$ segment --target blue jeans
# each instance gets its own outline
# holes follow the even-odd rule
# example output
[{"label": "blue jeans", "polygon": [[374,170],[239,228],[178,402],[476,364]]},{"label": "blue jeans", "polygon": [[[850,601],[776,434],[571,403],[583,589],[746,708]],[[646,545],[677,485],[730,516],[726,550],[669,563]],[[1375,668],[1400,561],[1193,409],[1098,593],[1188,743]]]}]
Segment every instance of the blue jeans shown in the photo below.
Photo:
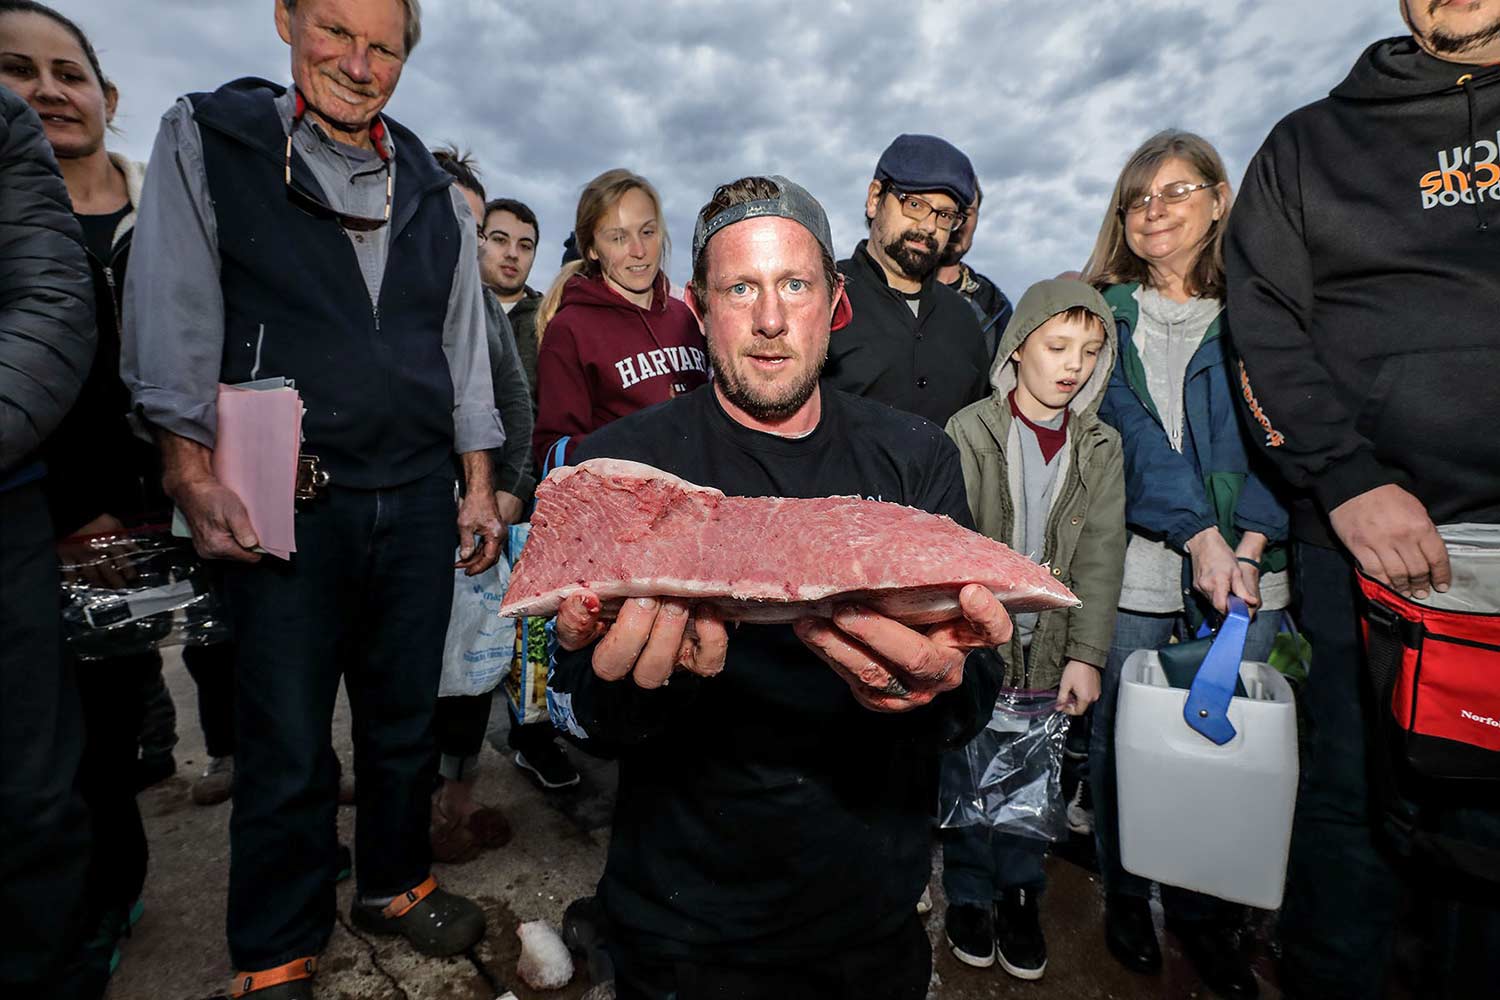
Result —
[{"label": "blue jeans", "polygon": [[974,905],[987,907],[1008,889],[1027,888],[1040,892],[1045,886],[1044,862],[1049,845],[1048,841],[995,831],[984,824],[946,830],[941,833],[944,860],[943,879],[944,893],[950,905]]},{"label": "blue jeans", "polygon": [[[1296,551],[1296,591],[1301,597],[1299,621],[1313,648],[1313,661],[1304,700],[1313,732],[1299,790],[1280,933],[1283,949],[1282,977],[1287,996],[1358,1000],[1382,995],[1399,909],[1409,889],[1423,890],[1430,897],[1419,919],[1429,943],[1430,966],[1420,994],[1425,997],[1474,997],[1493,994],[1500,977],[1500,906],[1466,879],[1433,870],[1400,870],[1376,829],[1368,787],[1365,670],[1351,563],[1341,552],[1303,544]],[[1452,810],[1441,818],[1441,828],[1480,843],[1500,846],[1500,808]]]},{"label": "blue jeans", "polygon": [[[1144,614],[1120,610],[1105,669],[1100,699],[1094,706],[1094,723],[1091,736],[1089,768],[1093,794],[1096,847],[1102,880],[1107,894],[1149,898],[1151,881],[1126,871],[1121,864],[1118,828],[1118,800],[1115,761],[1115,724],[1123,664],[1130,654],[1139,649],[1159,649],[1187,628],[1185,614]],[[1215,918],[1231,920],[1239,908],[1210,896],[1177,887],[1161,885],[1163,908],[1170,921],[1181,922]],[[1265,660],[1281,624],[1282,612],[1272,611],[1259,614],[1251,621],[1245,648],[1245,659]]]},{"label": "blue jeans", "polygon": [[238,970],[260,971],[322,951],[335,924],[336,816],[339,767],[329,736],[341,676],[352,711],[358,821],[354,843],[358,890],[365,897],[393,897],[428,877],[430,803],[437,767],[433,720],[453,586],[452,565],[457,536],[453,475],[445,468],[421,480],[395,488],[370,491],[337,487],[296,514],[298,551],[288,563],[268,556],[256,564],[227,567],[226,584],[235,617],[237,652],[235,668],[236,763],[232,812],[228,932],[232,960]]}]

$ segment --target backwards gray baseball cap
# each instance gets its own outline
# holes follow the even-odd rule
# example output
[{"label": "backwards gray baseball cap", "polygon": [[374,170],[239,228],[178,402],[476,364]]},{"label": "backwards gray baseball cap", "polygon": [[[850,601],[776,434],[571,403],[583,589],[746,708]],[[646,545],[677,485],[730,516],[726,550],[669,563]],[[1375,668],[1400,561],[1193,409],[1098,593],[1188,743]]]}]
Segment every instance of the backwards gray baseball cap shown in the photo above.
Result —
[{"label": "backwards gray baseball cap", "polygon": [[804,188],[781,175],[773,175],[766,178],[780,189],[775,197],[749,201],[729,206],[707,221],[700,214],[695,227],[692,246],[692,258],[695,270],[708,241],[718,232],[736,223],[749,219],[765,217],[780,217],[799,223],[813,235],[830,258],[835,258],[829,221],[820,203]]}]

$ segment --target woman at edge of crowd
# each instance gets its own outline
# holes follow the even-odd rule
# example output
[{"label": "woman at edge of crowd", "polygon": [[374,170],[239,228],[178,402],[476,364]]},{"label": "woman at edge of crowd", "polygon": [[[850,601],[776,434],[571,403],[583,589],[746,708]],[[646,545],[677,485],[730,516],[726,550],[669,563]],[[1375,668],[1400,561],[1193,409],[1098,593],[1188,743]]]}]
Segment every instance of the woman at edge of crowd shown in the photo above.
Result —
[{"label": "woman at edge of crowd", "polygon": [[[1225,614],[1229,595],[1242,597],[1253,612],[1244,658],[1266,659],[1291,597],[1286,563],[1287,511],[1253,470],[1230,367],[1230,320],[1224,311],[1223,237],[1233,197],[1221,157],[1211,144],[1195,134],[1169,129],[1150,138],[1130,156],[1116,184],[1084,277],[1102,291],[1116,318],[1120,351],[1100,415],[1120,431],[1125,454],[1128,545],[1118,619],[1091,736],[1090,771],[1094,792],[1096,841],[1106,896],[1106,941],[1113,956],[1131,970],[1148,974],[1160,969],[1161,955],[1149,909],[1150,882],[1125,871],[1120,862],[1113,728],[1124,660],[1136,649],[1159,649],[1173,638],[1192,639],[1203,619]],[[1256,997],[1259,987],[1238,942],[1244,908],[1202,894],[1162,885],[1165,919],[1207,986],[1228,998]]]},{"label": "woman at edge of crowd", "polygon": [[[78,25],[51,7],[28,0],[0,0],[0,82],[26,101],[41,118],[82,231],[95,285],[97,352],[78,400],[43,449],[49,472],[44,486],[57,537],[60,562],[101,587],[119,586],[118,569],[91,550],[88,537],[117,535],[136,525],[164,521],[168,508],[153,445],[133,435],[126,419],[130,399],[119,375],[120,303],[145,165],[107,151],[104,140],[118,102],[118,89],[103,73],[95,49]],[[92,943],[112,971],[120,959],[118,942],[139,917],[148,861],[146,836],[136,798],[136,754],[148,692],[161,673],[161,654],[153,651],[78,663],[77,671],[86,732],[78,785],[89,807],[93,845],[86,891]],[[229,646],[185,650],[184,657],[199,684],[211,763],[193,789],[194,800],[206,805],[227,799],[232,775],[233,734]]]},{"label": "woman at edge of crowd", "polygon": [[706,343],[697,322],[683,301],[673,297],[663,267],[670,245],[659,195],[648,180],[623,169],[612,169],[591,180],[583,189],[577,206],[575,232],[580,259],[565,265],[546,294],[538,311],[537,414],[532,445],[539,475],[550,464],[565,464],[565,456],[548,455],[563,437],[576,441],[615,419],[697,388],[708,380]]}]

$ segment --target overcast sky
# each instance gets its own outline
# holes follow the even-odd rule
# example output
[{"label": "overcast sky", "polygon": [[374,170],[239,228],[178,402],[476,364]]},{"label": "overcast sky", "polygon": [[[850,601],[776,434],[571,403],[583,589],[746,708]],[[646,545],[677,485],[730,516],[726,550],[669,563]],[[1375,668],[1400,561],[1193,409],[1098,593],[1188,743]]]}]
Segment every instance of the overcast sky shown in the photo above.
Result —
[{"label": "overcast sky", "polygon": [[[1327,94],[1370,41],[1402,32],[1397,0],[1080,0],[1062,5],[1026,0],[652,0],[425,0],[424,31],[388,111],[430,143],[456,142],[476,153],[490,196],[517,196],[538,212],[542,233],[533,285],[543,288],[554,274],[582,185],[602,170],[621,165],[645,175],[661,190],[676,247],[669,272],[678,285],[686,279],[693,216],[717,184],[751,173],[783,173],[812,190],[829,212],[840,257],[863,235],[863,195],[881,150],[900,132],[939,133],[970,154],[987,195],[970,263],[1017,297],[1029,282],[1082,264],[1097,232],[1114,179],[1130,150],[1155,131],[1171,125],[1196,130],[1220,147],[1235,183],[1272,125],[1290,110]],[[273,0],[52,0],[88,31],[123,95],[112,148],[146,160],[160,115],[176,96],[246,75],[289,80],[288,51],[273,29]]]}]

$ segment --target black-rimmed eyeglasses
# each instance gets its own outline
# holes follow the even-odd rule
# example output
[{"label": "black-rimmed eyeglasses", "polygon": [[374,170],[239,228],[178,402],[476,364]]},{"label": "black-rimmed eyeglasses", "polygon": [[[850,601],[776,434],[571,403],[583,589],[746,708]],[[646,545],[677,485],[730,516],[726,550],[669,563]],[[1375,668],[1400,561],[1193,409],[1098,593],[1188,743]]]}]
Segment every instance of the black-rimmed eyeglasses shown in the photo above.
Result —
[{"label": "black-rimmed eyeglasses", "polygon": [[951,231],[963,225],[967,217],[966,213],[962,211],[937,208],[925,199],[918,196],[897,191],[893,189],[890,193],[898,200],[902,212],[905,217],[916,222],[922,222],[935,215],[937,227],[945,231]]}]

